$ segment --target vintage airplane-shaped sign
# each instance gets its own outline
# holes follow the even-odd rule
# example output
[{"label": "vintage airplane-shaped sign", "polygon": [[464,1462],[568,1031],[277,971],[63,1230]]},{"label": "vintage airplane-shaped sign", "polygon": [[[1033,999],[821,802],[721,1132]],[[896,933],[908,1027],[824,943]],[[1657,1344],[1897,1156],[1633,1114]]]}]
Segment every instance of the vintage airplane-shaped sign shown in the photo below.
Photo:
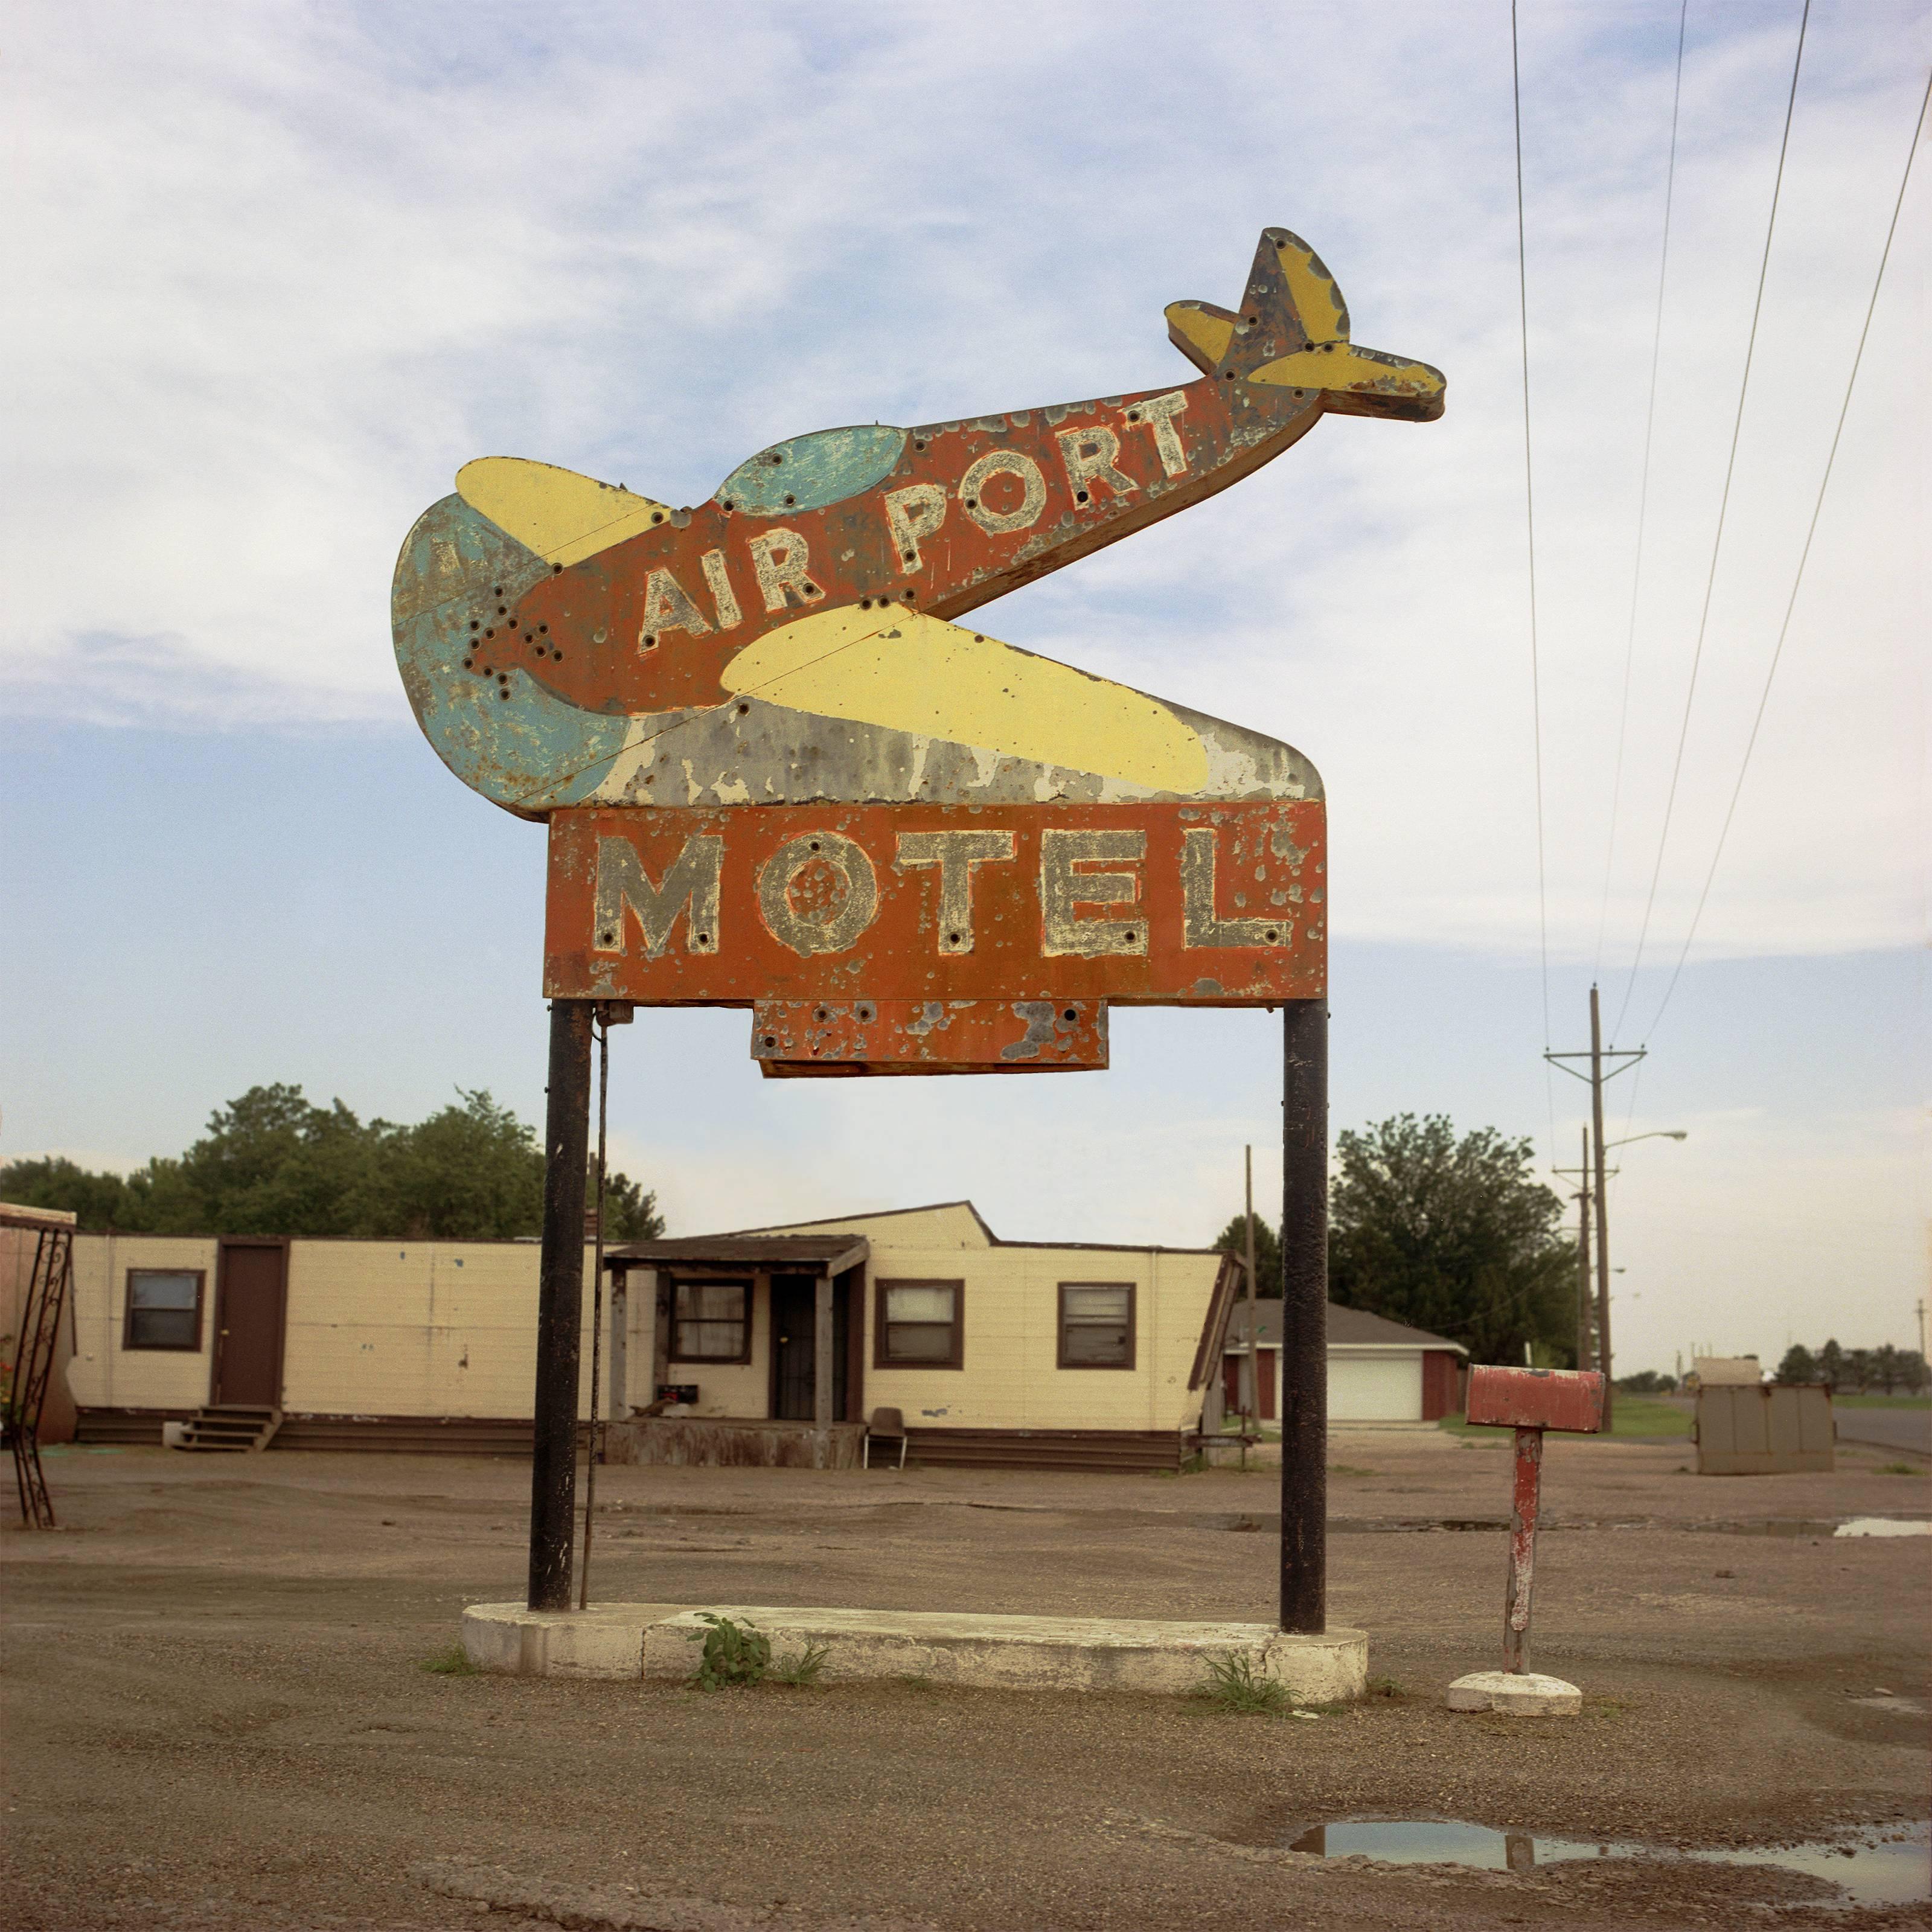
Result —
[{"label": "vintage airplane-shaped sign", "polygon": [[[1239,310],[1184,301],[1167,310],[1170,338],[1202,374],[1181,386],[903,429],[874,424],[789,438],[742,463],[704,505],[680,509],[566,470],[506,457],[472,462],[405,542],[393,592],[398,660],[416,715],[446,763],[487,797],[553,826],[548,990],[562,996],[685,1001],[912,1000],[913,1026],[933,999],[1278,999],[1319,991],[1320,781],[1288,746],[1013,647],[955,621],[993,598],[1218,492],[1290,447],[1327,412],[1431,420],[1442,412],[1444,380],[1432,368],[1353,346],[1346,304],[1318,256],[1285,230],[1264,232]],[[1215,899],[1218,845],[1244,808],[1242,912]],[[1261,956],[1234,978],[1186,957],[1208,932]],[[964,909],[976,888],[997,897],[1024,876],[1028,909],[974,921]],[[928,877],[920,914],[885,906],[880,879]],[[930,938],[932,971],[914,968],[906,918]],[[734,826],[760,850],[752,871],[730,863]],[[784,910],[804,876],[823,905]],[[1055,907],[1078,944],[1055,944]],[[1077,907],[1143,909],[1102,919]]]}]

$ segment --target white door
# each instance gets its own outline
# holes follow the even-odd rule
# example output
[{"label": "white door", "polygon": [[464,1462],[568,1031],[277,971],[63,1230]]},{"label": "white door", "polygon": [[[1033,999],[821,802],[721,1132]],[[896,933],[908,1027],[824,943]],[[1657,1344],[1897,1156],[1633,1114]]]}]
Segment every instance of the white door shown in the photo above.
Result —
[{"label": "white door", "polygon": [[1422,1418],[1422,1363],[1420,1351],[1352,1356],[1330,1349],[1328,1364],[1328,1415],[1332,1421],[1420,1421]]}]

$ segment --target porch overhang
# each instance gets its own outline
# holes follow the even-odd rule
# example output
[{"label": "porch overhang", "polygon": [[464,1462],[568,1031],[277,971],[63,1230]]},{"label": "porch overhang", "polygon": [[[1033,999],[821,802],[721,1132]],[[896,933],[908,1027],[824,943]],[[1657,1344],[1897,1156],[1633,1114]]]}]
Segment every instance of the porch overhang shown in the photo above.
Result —
[{"label": "porch overhang", "polygon": [[850,1235],[723,1235],[664,1239],[606,1246],[604,1265],[610,1272],[646,1266],[691,1276],[706,1273],[797,1275],[831,1279],[865,1264],[869,1257],[869,1243],[865,1238]]}]

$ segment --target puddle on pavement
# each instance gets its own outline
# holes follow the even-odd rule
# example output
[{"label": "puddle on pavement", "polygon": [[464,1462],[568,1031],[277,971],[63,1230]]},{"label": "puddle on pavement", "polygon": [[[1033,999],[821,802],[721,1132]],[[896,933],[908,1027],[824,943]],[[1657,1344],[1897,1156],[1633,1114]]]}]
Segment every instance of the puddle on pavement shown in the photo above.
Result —
[{"label": "puddle on pavement", "polygon": [[1823,1879],[1842,1888],[1846,1905],[1906,1904],[1932,1899],[1932,1826],[1875,1827],[1847,1839],[1791,1845],[1681,1851],[1630,1841],[1587,1841],[1499,1830],[1463,1820],[1363,1819],[1304,1828],[1284,1842],[1288,1850],[1329,1857],[1361,1856],[1392,1863],[1452,1864],[1480,1870],[1526,1873],[1540,1865],[1587,1859],[1645,1858],[1663,1862],[1772,1866]]},{"label": "puddle on pavement", "polygon": [[[1576,1531],[1672,1530],[1685,1532],[1790,1539],[1871,1537],[1884,1538],[1932,1534],[1932,1521],[1871,1517],[1849,1519],[1770,1519],[1746,1521],[1687,1519],[1580,1519],[1546,1520],[1539,1526],[1544,1534]],[[1332,1534],[1503,1533],[1510,1527],[1508,1516],[1378,1517],[1330,1516],[1326,1526]],[[1279,1532],[1282,1522],[1278,1513],[1252,1512],[1197,1518],[1199,1528],[1233,1532]]]}]

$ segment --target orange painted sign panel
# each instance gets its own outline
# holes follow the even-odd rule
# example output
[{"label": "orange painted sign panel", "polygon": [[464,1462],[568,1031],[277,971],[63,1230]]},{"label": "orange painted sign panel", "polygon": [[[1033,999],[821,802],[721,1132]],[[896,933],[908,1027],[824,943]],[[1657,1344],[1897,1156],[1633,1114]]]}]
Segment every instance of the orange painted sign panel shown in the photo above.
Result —
[{"label": "orange painted sign panel", "polygon": [[928,1001],[1090,1000],[1120,1004],[1249,1006],[1322,996],[1326,980],[1326,821],[1319,800],[1266,800],[1193,804],[808,805],[708,809],[566,809],[551,814],[545,964],[546,996],[662,1004],[751,1004],[757,1000]]}]

